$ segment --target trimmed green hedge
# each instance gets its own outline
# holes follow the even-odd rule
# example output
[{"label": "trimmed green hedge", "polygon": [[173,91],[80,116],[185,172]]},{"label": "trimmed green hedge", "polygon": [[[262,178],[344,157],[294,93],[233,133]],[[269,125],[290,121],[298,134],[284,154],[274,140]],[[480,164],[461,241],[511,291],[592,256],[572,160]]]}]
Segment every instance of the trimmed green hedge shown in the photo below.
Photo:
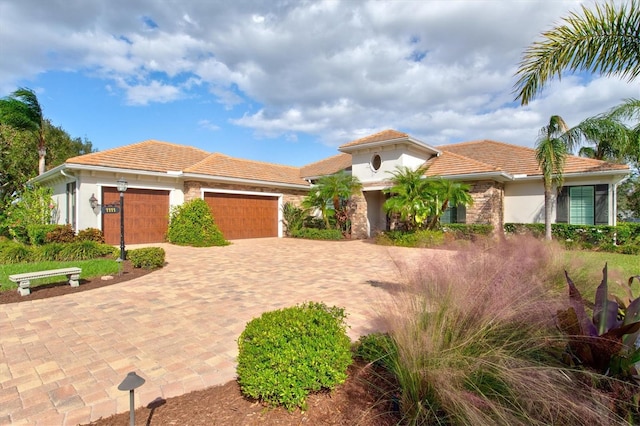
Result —
[{"label": "trimmed green hedge", "polygon": [[446,224],[439,230],[395,231],[388,231],[380,233],[376,236],[376,243],[382,245],[390,245],[408,247],[420,247],[422,248],[435,247],[454,240],[466,240],[473,241],[480,237],[485,237],[491,235],[493,231],[492,225],[470,224]]},{"label": "trimmed green hedge", "polygon": [[138,249],[128,250],[126,254],[127,258],[135,268],[154,269],[163,267],[165,262],[165,249],[158,247],[147,247]]},{"label": "trimmed green hedge", "polygon": [[[640,223],[623,223],[616,226],[598,225],[586,225],[552,224],[552,237],[570,249],[578,249],[597,250],[630,254],[640,254]],[[530,234],[537,238],[544,238],[544,223],[533,224],[511,223],[505,223],[504,228],[506,234]]]},{"label": "trimmed green hedge", "polygon": [[71,261],[93,259],[108,256],[115,256],[118,250],[112,246],[91,241],[78,241],[70,243],[50,243],[37,246],[27,245],[11,241],[7,241],[0,243],[0,263],[22,263],[46,261]]},{"label": "trimmed green hedge", "polygon": [[301,238],[317,240],[342,240],[343,236],[341,231],[336,229],[327,229],[305,228],[294,230],[291,231],[291,236],[295,238]]}]

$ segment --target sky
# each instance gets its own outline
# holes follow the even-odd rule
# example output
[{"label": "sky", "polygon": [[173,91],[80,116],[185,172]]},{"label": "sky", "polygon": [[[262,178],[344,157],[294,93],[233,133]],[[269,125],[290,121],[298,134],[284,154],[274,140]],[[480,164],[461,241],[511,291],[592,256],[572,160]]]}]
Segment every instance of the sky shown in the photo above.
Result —
[{"label": "sky", "polygon": [[88,138],[99,151],[152,139],[187,145],[240,158],[299,166],[334,155],[341,144],[386,129],[397,129],[433,146],[471,140],[490,139],[533,147],[539,130],[553,114],[561,115],[570,126],[621,103],[626,98],[640,96],[640,83],[588,74],[563,74],[562,80],[552,80],[527,107],[514,101],[515,73],[525,48],[582,4],[592,6],[594,1],[536,0],[367,1],[209,0],[0,0],[0,98],[21,86],[35,90],[46,117],[75,137]]}]

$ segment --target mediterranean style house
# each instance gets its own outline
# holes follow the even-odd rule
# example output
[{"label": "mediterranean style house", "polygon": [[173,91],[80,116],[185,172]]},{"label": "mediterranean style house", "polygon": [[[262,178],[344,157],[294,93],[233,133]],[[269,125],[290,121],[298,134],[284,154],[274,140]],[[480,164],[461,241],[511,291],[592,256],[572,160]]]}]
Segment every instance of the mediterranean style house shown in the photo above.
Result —
[{"label": "mediterranean style house", "polygon": [[[355,197],[356,211],[352,221],[352,233],[355,238],[366,238],[389,228],[389,221],[383,207],[392,172],[399,166],[418,167],[425,163],[429,166],[425,175],[438,176],[470,184],[474,205],[467,209],[453,207],[442,219],[451,222],[492,224],[498,230],[506,223],[544,223],[544,199],[542,178],[533,149],[489,140],[481,140],[441,146],[431,146],[405,133],[394,130],[386,130],[339,146],[339,154],[302,167],[295,167],[240,159],[187,146],[151,140],[72,158],[32,180],[53,188],[59,224],[72,224],[74,229],[97,228],[102,230],[108,243],[117,244],[120,237],[120,216],[117,209],[103,208],[119,203],[120,195],[116,186],[119,179],[127,180],[128,188],[124,194],[124,224],[128,244],[164,242],[171,208],[195,198],[204,199],[210,207],[217,224],[227,239],[281,237],[283,233],[281,206],[287,202],[300,203],[319,177],[343,170],[359,178],[363,185],[362,192]],[[555,223],[616,225],[616,187],[629,173],[628,166],[573,156],[566,161],[564,185],[553,208]]]}]

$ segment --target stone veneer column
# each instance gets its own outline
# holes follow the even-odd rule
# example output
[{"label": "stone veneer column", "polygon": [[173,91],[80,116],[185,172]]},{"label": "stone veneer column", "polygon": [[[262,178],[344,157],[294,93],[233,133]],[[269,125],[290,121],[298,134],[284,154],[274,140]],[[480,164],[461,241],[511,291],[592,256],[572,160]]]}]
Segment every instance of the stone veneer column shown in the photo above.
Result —
[{"label": "stone veneer column", "polygon": [[466,222],[472,224],[491,224],[494,228],[494,232],[498,233],[502,231],[503,226],[504,204],[504,186],[501,182],[485,181],[473,183],[470,192],[475,204],[467,209],[467,218]]},{"label": "stone veneer column", "polygon": [[367,205],[366,200],[362,192],[360,192],[352,197],[352,202],[355,203],[355,210],[351,218],[351,236],[355,239],[365,239],[369,237],[368,232]]},{"label": "stone veneer column", "polygon": [[200,198],[201,194],[202,183],[197,181],[184,181],[184,201],[186,202],[190,201],[194,199]]}]

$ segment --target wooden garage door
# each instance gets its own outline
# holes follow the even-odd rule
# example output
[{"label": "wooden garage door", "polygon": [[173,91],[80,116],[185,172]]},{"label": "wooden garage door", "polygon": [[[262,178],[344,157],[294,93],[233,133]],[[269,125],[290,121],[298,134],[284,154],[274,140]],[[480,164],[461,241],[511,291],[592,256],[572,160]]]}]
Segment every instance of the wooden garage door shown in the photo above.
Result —
[{"label": "wooden garage door", "polygon": [[[158,243],[164,241],[168,227],[169,207],[169,191],[137,189],[128,189],[124,195],[124,214],[125,244]],[[113,214],[103,214],[103,229],[106,243],[110,244],[119,245],[120,241],[120,213]],[[116,187],[104,187],[102,196],[103,204],[119,203],[120,197]]]},{"label": "wooden garage door", "polygon": [[226,239],[235,239],[269,237],[278,237],[278,198],[270,196],[260,196],[237,194],[211,193],[205,193],[205,200],[211,209],[215,222]]}]

